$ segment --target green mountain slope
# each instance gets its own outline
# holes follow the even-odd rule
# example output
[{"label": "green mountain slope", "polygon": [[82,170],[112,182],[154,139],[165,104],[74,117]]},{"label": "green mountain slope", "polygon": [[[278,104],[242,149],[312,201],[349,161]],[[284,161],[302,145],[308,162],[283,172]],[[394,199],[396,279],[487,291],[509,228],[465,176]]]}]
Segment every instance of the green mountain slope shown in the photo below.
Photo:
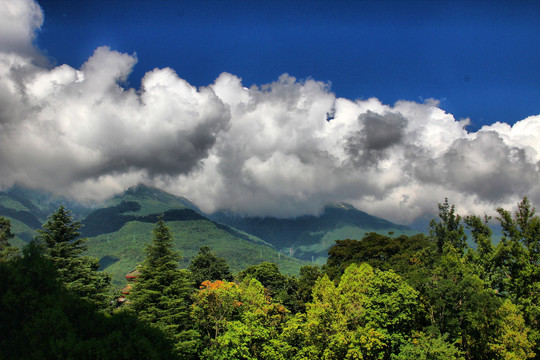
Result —
[{"label": "green mountain slope", "polygon": [[15,186],[6,191],[0,192],[0,216],[6,217],[11,221],[12,231],[16,236],[12,241],[13,245],[21,247],[26,243],[34,239],[37,234],[35,230],[40,228],[50,214],[57,210],[60,205],[63,205],[70,210],[75,220],[80,220],[86,216],[92,209],[89,205],[78,203],[66,198],[48,193]]},{"label": "green mountain slope", "polygon": [[295,274],[306,262],[279,253],[268,243],[254,236],[227,226],[216,223],[203,216],[196,206],[183,197],[177,197],[157,189],[139,185],[110,200],[102,207],[93,209],[83,204],[77,204],[63,198],[17,187],[0,193],[0,215],[10,219],[16,238],[12,240],[13,244],[20,247],[35,237],[36,231],[61,204],[71,211],[75,219],[83,222],[82,235],[89,238],[87,254],[98,258],[103,269],[113,275],[113,281],[118,285],[125,283],[124,275],[143,261],[145,245],[151,242],[152,237],[151,233],[158,216],[162,215],[174,234],[176,248],[184,255],[180,266],[187,267],[201,246],[210,246],[218,255],[226,258],[234,273],[249,266],[265,261],[271,261],[277,263],[283,273]]},{"label": "green mountain slope", "polygon": [[271,217],[241,217],[223,212],[214,213],[209,217],[216,222],[225,224],[252,234],[270,243],[282,251],[301,259],[310,260],[322,263],[326,258],[328,249],[333,245],[335,240],[342,239],[362,239],[366,233],[375,232],[386,235],[391,234],[397,236],[402,234],[411,235],[418,232],[406,226],[395,224],[386,220],[370,215],[355,208],[349,204],[342,203],[325,207],[321,215],[317,216],[303,216],[291,219],[282,219]]},{"label": "green mountain slope", "polygon": [[8,192],[0,192],[0,215],[10,220],[12,228],[12,232],[17,236],[12,241],[13,245],[20,247],[34,238],[36,234],[35,229],[40,228],[45,215],[34,205],[30,201],[13,196]]},{"label": "green mountain slope", "polygon": [[230,227],[213,222],[196,211],[186,199],[174,196],[153,188],[137,186],[110,200],[107,207],[96,209],[83,220],[83,235],[89,238],[89,255],[99,258],[103,269],[112,274],[115,282],[120,284],[124,281],[123,276],[144,259],[144,247],[153,238],[151,233],[158,216],[162,215],[167,224],[171,228],[175,241],[176,249],[181,251],[183,255],[181,266],[186,267],[202,246],[209,246],[220,256],[226,258],[233,272],[264,261],[271,261],[277,263],[283,273],[297,273],[306,262],[278,253],[272,245],[256,237]]},{"label": "green mountain slope", "polygon": [[0,193],[0,215],[11,219],[13,230],[17,237],[13,242],[19,246],[30,240],[36,235],[35,230],[62,204],[72,211],[75,219],[83,222],[82,234],[90,240],[88,254],[99,258],[103,269],[111,273],[116,283],[123,283],[123,276],[143,260],[145,244],[152,240],[151,232],[159,215],[163,215],[175,238],[175,245],[183,254],[182,266],[186,267],[201,246],[209,246],[220,256],[225,257],[235,272],[262,261],[276,261],[283,273],[297,273],[300,267],[309,262],[324,263],[329,249],[337,239],[361,239],[367,232],[402,234],[410,235],[417,232],[407,227],[391,223],[358,210],[349,204],[328,205],[320,216],[304,216],[293,219],[261,218],[244,218],[224,213],[217,213],[210,216],[204,214],[185,198],[172,195],[157,189],[140,185],[129,189],[122,194],[114,197],[101,207],[93,209],[83,204],[77,204],[62,198],[39,192],[17,188]]}]

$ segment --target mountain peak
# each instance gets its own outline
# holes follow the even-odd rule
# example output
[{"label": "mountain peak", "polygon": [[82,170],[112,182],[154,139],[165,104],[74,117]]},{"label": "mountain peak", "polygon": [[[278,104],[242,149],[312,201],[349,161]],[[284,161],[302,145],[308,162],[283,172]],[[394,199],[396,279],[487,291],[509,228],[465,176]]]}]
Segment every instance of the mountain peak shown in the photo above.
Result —
[{"label": "mountain peak", "polygon": [[167,204],[167,209],[172,208],[178,209],[187,208],[195,211],[201,215],[202,212],[198,207],[185,197],[173,195],[161,189],[140,183],[130,187],[121,194],[118,195],[113,198],[112,204],[115,205],[123,201],[149,202],[157,205],[158,203],[162,204]]},{"label": "mountain peak", "polygon": [[325,209],[330,208],[334,208],[346,210],[350,210],[361,211],[357,209],[351,204],[346,202],[340,202],[338,203],[330,203],[323,208]]}]

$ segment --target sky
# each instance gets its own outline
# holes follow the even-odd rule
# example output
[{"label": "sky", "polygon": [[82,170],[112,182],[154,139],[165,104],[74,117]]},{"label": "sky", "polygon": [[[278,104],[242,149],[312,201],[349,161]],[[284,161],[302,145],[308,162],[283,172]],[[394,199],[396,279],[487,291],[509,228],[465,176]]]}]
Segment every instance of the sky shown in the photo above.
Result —
[{"label": "sky", "polygon": [[540,204],[540,36],[540,4],[532,1],[275,1],[266,3],[249,1],[126,1],[0,0],[0,190],[16,184],[70,196],[77,200],[98,202],[141,182],[188,198],[205,211],[229,210],[242,215],[287,217],[317,213],[329,202],[349,202],[361,210],[407,225],[421,218],[431,217],[446,196],[463,213],[492,213],[497,206],[512,207],[526,194],[534,204]]}]

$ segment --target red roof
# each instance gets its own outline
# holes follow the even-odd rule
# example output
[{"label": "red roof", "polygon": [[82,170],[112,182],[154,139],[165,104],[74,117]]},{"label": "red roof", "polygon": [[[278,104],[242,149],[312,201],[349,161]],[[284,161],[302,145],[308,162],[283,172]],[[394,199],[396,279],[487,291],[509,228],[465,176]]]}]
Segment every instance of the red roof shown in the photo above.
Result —
[{"label": "red roof", "polygon": [[126,279],[130,280],[131,279],[135,279],[139,277],[140,275],[140,273],[138,269],[136,269],[132,271],[125,275]]}]

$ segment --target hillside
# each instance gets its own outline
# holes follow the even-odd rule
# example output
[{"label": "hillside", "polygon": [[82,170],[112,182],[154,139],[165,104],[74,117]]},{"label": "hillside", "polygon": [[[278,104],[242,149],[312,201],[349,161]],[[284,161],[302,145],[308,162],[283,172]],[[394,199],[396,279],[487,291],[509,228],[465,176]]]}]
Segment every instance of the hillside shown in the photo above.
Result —
[{"label": "hillside", "polygon": [[16,236],[13,242],[15,246],[21,246],[33,239],[36,235],[35,230],[39,228],[51,213],[55,211],[60,205],[65,205],[72,213],[74,219],[79,220],[85,217],[92,209],[84,204],[80,204],[68,199],[43,192],[23,188],[15,186],[6,191],[0,192],[0,216],[3,216],[11,220],[12,230]]},{"label": "hillside", "polygon": [[112,274],[114,282],[119,285],[125,281],[124,275],[144,259],[144,248],[152,239],[152,230],[157,219],[161,214],[173,233],[176,247],[182,254],[181,266],[186,268],[201,246],[209,246],[220,256],[226,258],[233,273],[263,261],[271,261],[277,263],[283,273],[295,274],[306,262],[278,253],[273,246],[257,237],[212,221],[205,217],[189,200],[166,193],[157,189],[139,185],[111,199],[101,207],[92,209],[83,205],[70,203],[64,199],[50,195],[19,188],[0,193],[0,215],[9,218],[16,237],[13,241],[14,246],[22,246],[36,236],[35,230],[40,228],[50,214],[63,204],[71,211],[72,207],[76,209],[73,213],[75,219],[83,222],[82,235],[89,238],[87,254],[98,258],[103,270]]},{"label": "hillside", "polygon": [[399,235],[417,233],[406,226],[398,225],[358,210],[348,204],[327,205],[319,216],[303,216],[291,219],[240,217],[222,212],[206,215],[186,198],[172,195],[157,189],[141,185],[131,188],[96,208],[70,202],[66,199],[34,191],[16,188],[0,193],[0,215],[10,218],[16,238],[14,245],[21,246],[36,236],[35,230],[63,203],[83,225],[82,235],[89,238],[88,254],[98,258],[103,269],[111,273],[117,283],[123,282],[123,276],[144,259],[144,245],[152,240],[151,232],[158,216],[162,215],[173,232],[176,248],[183,253],[182,266],[186,267],[201,246],[209,246],[220,256],[225,257],[234,272],[241,270],[250,265],[266,261],[276,262],[284,273],[297,273],[301,266],[310,262],[323,263],[327,256],[327,251],[337,239],[361,239],[369,232]]},{"label": "hillside", "polygon": [[298,258],[323,263],[327,256],[327,250],[339,239],[362,239],[366,233],[375,232],[382,234],[392,234],[397,236],[402,234],[411,235],[419,232],[406,226],[395,224],[386,220],[368,214],[355,208],[351,204],[341,203],[342,204],[327,205],[319,216],[303,216],[291,219],[283,219],[271,217],[241,217],[223,212],[214,213],[209,217],[214,221],[228,225],[254,235],[270,243],[282,251]]},{"label": "hillside", "polygon": [[144,259],[144,246],[152,240],[151,232],[158,217],[161,214],[174,235],[176,248],[182,252],[181,266],[186,267],[202,246],[209,246],[220,256],[226,258],[234,273],[250,265],[257,264],[263,261],[271,261],[277,263],[283,273],[297,273],[304,262],[279,253],[271,245],[256,237],[214,222],[199,213],[195,207],[185,198],[177,197],[156,189],[143,186],[137,186],[110,200],[106,206],[90,213],[83,221],[83,235],[89,237],[89,254],[99,258],[103,269],[111,273],[117,283],[122,282],[124,274],[131,270]]}]

